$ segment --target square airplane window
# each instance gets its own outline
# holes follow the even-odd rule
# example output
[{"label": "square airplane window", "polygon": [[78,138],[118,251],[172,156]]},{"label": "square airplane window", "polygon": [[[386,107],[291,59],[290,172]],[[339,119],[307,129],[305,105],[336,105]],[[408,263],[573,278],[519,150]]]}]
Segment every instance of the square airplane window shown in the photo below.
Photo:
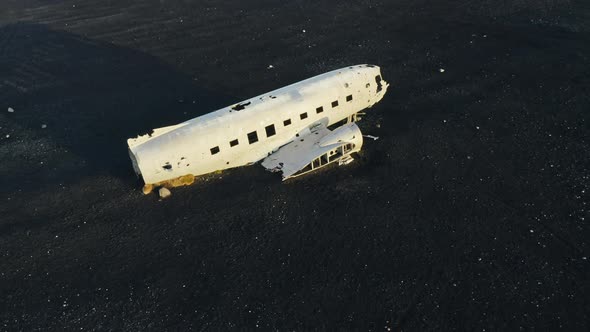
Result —
[{"label": "square airplane window", "polygon": [[266,126],[265,129],[267,137],[270,137],[275,135],[276,133],[276,131],[273,123],[272,125]]},{"label": "square airplane window", "polygon": [[331,104],[332,108],[334,108],[338,106],[338,101],[336,100],[337,101],[333,101]]},{"label": "square airplane window", "polygon": [[347,102],[352,101],[353,98],[352,95],[348,95],[346,98],[346,100]]},{"label": "square airplane window", "polygon": [[316,108],[316,113],[318,114],[323,112],[323,107],[319,106],[321,107]]},{"label": "square airplane window", "polygon": [[307,118],[308,116],[306,111],[305,113],[301,113],[300,115],[300,119],[302,120]]},{"label": "square airplane window", "polygon": [[252,144],[258,141],[257,133],[258,132],[254,131],[247,134],[247,135],[249,143]]},{"label": "square airplane window", "polygon": [[285,127],[286,126],[287,126],[291,124],[291,119],[288,119],[283,121]]},{"label": "square airplane window", "polygon": [[235,140],[230,141],[230,147],[232,147],[238,145],[239,143],[238,139],[233,139]]},{"label": "square airplane window", "polygon": [[220,150],[218,146],[211,148],[210,151],[212,155],[214,155],[220,152]]}]

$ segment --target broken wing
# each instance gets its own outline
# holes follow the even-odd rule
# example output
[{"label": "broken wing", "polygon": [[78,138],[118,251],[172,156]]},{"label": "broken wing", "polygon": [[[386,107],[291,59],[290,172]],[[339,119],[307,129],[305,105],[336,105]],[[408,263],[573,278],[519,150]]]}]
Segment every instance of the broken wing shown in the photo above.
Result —
[{"label": "broken wing", "polygon": [[298,137],[293,141],[283,146],[263,160],[261,164],[269,171],[278,172],[282,173],[283,180],[301,175],[318,169],[334,162],[341,164],[346,164],[354,159],[349,155],[360,150],[363,142],[363,138],[360,130],[355,123],[350,123],[337,128],[332,131],[322,125],[315,127],[305,136]]}]

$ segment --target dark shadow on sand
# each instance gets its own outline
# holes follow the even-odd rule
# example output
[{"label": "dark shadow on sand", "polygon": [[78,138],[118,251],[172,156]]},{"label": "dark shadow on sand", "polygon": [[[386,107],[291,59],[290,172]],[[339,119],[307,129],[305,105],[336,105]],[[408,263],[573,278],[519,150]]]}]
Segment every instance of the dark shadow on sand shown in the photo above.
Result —
[{"label": "dark shadow on sand", "polygon": [[[33,139],[47,136],[56,145],[85,160],[84,170],[60,173],[53,181],[61,183],[75,182],[81,176],[104,174],[113,175],[131,181],[135,179],[127,152],[127,139],[148,132],[153,128],[175,124],[209,112],[235,101],[225,95],[196,86],[192,78],[153,56],[131,49],[89,39],[62,31],[55,31],[38,24],[20,23],[0,27],[0,98],[2,127],[31,135]],[[6,107],[14,108],[16,113],[6,113]],[[40,182],[47,184],[46,176]],[[43,129],[40,124],[46,124],[47,128]]]}]

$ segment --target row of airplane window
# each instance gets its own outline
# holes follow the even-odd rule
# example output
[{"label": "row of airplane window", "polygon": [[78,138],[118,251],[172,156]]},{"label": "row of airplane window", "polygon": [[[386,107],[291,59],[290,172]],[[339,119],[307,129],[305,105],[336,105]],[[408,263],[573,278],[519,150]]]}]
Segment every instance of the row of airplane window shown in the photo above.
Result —
[{"label": "row of airplane window", "polygon": [[[257,131],[254,131],[247,134],[249,144],[252,144],[258,142],[258,138]],[[265,127],[265,130],[267,138],[274,136],[276,132],[274,124]],[[219,146],[216,146],[210,149],[211,155],[214,155],[220,152]],[[235,139],[229,142],[230,147],[238,146],[239,142],[238,139]],[[291,119],[287,119],[283,121],[284,128],[292,124]],[[303,120],[307,118],[308,116],[307,112],[305,112],[300,114],[300,119]],[[316,108],[316,114],[321,114],[324,110],[322,106]],[[331,103],[332,108],[336,108],[339,104],[337,99]],[[352,95],[346,96],[346,101],[349,102],[353,99]]]}]

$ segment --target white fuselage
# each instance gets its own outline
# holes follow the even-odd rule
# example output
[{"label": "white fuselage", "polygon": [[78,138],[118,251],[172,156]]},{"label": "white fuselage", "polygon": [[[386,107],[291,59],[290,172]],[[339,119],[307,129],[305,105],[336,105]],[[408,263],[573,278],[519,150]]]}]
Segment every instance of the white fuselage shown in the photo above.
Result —
[{"label": "white fuselage", "polygon": [[195,176],[229,168],[246,165],[259,161],[297,137],[306,135],[313,126],[321,124],[328,126],[371,106],[381,100],[386,91],[388,84],[382,80],[379,67],[370,65],[357,65],[325,73],[195,118],[174,126],[155,129],[153,133],[128,140],[130,155],[136,172],[142,176],[146,184],[153,184],[190,174]]}]

